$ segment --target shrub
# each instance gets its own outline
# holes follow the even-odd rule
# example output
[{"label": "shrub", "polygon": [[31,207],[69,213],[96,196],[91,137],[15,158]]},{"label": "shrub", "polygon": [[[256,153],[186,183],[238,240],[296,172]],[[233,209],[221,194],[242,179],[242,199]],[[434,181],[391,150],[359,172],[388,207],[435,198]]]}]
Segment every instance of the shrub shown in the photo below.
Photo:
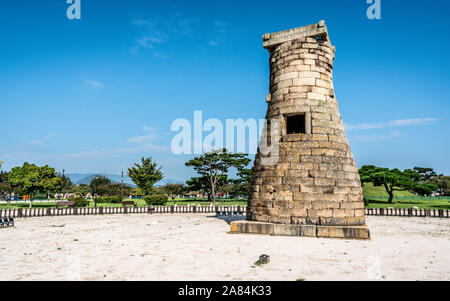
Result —
[{"label": "shrub", "polygon": [[150,206],[164,206],[168,201],[168,197],[164,195],[152,195],[144,198],[145,202]]},{"label": "shrub", "polygon": [[34,195],[33,199],[36,200],[46,200],[48,199],[48,195],[44,193],[38,193]]},{"label": "shrub", "polygon": [[81,208],[89,206],[90,202],[86,199],[82,198],[69,198],[68,201],[73,202],[74,202],[76,207]]},{"label": "shrub", "polygon": [[368,207],[370,204],[370,200],[368,198],[364,197],[364,203],[365,207]]},{"label": "shrub", "polygon": [[96,194],[103,196],[120,196],[122,191],[125,196],[130,195],[132,190],[131,186],[125,185],[124,184],[123,188],[121,184],[108,184],[106,185],[102,185],[98,186],[96,190]]},{"label": "shrub", "polygon": [[120,204],[121,202],[121,197],[119,196],[110,196],[108,197],[103,197],[97,198],[97,203],[112,204]]}]

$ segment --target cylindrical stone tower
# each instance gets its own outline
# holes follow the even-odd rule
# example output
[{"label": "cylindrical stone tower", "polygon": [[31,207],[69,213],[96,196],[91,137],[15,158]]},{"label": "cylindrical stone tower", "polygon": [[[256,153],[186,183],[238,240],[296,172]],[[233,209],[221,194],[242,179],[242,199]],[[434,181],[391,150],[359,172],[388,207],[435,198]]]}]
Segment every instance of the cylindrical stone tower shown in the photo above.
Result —
[{"label": "cylindrical stone tower", "polygon": [[[264,46],[270,53],[270,93],[267,98],[268,110],[266,118],[269,130],[275,120],[279,125],[278,134],[274,137],[272,131],[267,132],[269,142],[273,137],[279,146],[278,153],[263,154],[260,147],[254,166],[246,221],[232,223],[232,233],[251,233],[368,239],[370,235],[365,223],[364,205],[361,185],[357,167],[347,140],[334,92],[333,81],[333,67],[335,50],[330,41],[325,23],[323,20],[317,24],[263,36]],[[272,156],[273,162],[267,165],[267,158]]]}]

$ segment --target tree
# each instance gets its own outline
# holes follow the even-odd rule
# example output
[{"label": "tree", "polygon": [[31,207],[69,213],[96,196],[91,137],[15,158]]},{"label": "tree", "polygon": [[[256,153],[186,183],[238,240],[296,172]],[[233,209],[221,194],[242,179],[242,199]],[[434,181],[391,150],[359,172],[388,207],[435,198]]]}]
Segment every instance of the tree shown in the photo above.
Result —
[{"label": "tree", "polygon": [[425,183],[421,183],[421,176],[417,171],[409,169],[402,171],[398,169],[393,169],[377,167],[372,165],[367,165],[362,167],[359,171],[362,183],[373,183],[374,186],[383,186],[388,194],[389,196],[389,203],[392,205],[395,191],[411,191],[423,195],[431,194],[435,186]]},{"label": "tree", "polygon": [[209,191],[208,187],[209,183],[207,177],[192,177],[191,179],[186,181],[186,190],[190,192],[201,193],[207,193],[208,197],[209,201],[210,199],[210,194],[207,192]]},{"label": "tree", "polygon": [[[9,200],[9,198],[11,191],[11,186],[8,180],[8,177],[9,173],[1,171],[0,174],[0,199]],[[0,168],[2,167],[3,161],[0,161]]]},{"label": "tree", "polygon": [[185,188],[183,184],[170,184],[170,183],[161,187],[162,191],[171,198],[174,204],[175,204],[175,200],[178,196],[183,194],[185,192]]},{"label": "tree", "polygon": [[126,195],[130,195],[133,189],[129,186],[124,184],[122,188],[121,184],[115,184],[111,183],[106,185],[101,185],[97,187],[97,191],[98,195],[105,196],[121,196],[122,189],[123,189],[123,194]]},{"label": "tree", "polygon": [[238,179],[233,181],[233,187],[231,192],[233,196],[244,196],[248,197],[250,188],[250,183],[252,175],[252,169],[248,169],[242,168],[238,173]]},{"label": "tree", "polygon": [[362,183],[373,183],[374,186],[383,186],[388,194],[389,196],[389,204],[393,203],[394,191],[400,191],[409,189],[413,187],[414,181],[410,177],[406,177],[400,170],[396,169],[391,170],[387,168],[382,168],[371,165],[367,165],[362,167],[359,171]]},{"label": "tree", "polygon": [[250,159],[246,158],[247,154],[236,154],[230,153],[226,149],[210,152],[186,162],[186,166],[194,168],[198,174],[207,179],[209,187],[211,188],[212,201],[216,203],[216,194],[223,184],[224,176],[226,176],[230,168],[240,169],[246,166],[250,163]]},{"label": "tree", "polygon": [[90,183],[91,192],[95,195],[99,194],[98,193],[98,187],[101,186],[107,185],[111,183],[111,180],[108,178],[104,176],[100,175],[96,175],[95,178],[92,179]]},{"label": "tree", "polygon": [[433,185],[437,188],[436,189],[440,194],[441,195],[449,195],[450,193],[450,177],[442,174],[431,178],[428,183]]},{"label": "tree", "polygon": [[136,187],[132,189],[131,193],[133,196],[142,197],[144,196],[144,194],[142,190],[138,187]]},{"label": "tree", "polygon": [[71,180],[68,176],[65,175],[65,170],[63,170],[62,173],[58,173],[58,175],[61,180],[61,185],[60,192],[63,193],[69,193],[73,191],[73,184]]},{"label": "tree", "polygon": [[442,191],[444,195],[450,195],[450,177],[448,176],[441,175],[439,178],[439,180],[438,185],[441,190]]},{"label": "tree", "polygon": [[431,168],[414,167],[413,169],[419,176],[419,180],[416,180],[416,184],[414,188],[413,187],[413,191],[422,196],[429,195],[438,190],[438,186],[433,183],[433,179],[438,177],[437,173]]},{"label": "tree", "polygon": [[[206,194],[208,198],[208,201],[212,201],[212,190],[209,179],[206,175],[201,177],[194,177],[189,180],[185,181],[187,185],[186,190],[190,192],[194,192]],[[224,175],[219,179],[218,184],[216,189],[219,189],[229,183],[228,176]]]},{"label": "tree", "polygon": [[414,167],[413,170],[417,172],[420,176],[420,182],[423,183],[429,182],[432,178],[437,177],[437,175],[435,171],[431,168]]},{"label": "tree", "polygon": [[[25,162],[22,167],[16,167],[12,169],[8,177],[8,181],[10,182],[13,189],[20,189],[22,193],[30,195],[32,200],[33,195],[37,193],[45,193],[56,192],[60,189],[61,185],[61,180],[56,174],[55,169],[50,167],[47,165],[41,167]],[[32,202],[30,200],[30,207],[32,206]]]},{"label": "tree", "polygon": [[78,194],[85,197],[87,195],[91,192],[91,189],[89,185],[83,184],[81,184],[77,186],[73,186],[73,190],[69,192],[75,192],[73,193]]},{"label": "tree", "polygon": [[413,187],[412,191],[416,193],[421,196],[425,196],[430,195],[439,188],[435,185],[430,183],[418,183]]},{"label": "tree", "polygon": [[136,163],[133,167],[128,169],[128,175],[133,181],[143,192],[146,196],[151,194],[154,186],[157,182],[161,181],[165,177],[161,171],[163,166],[159,167],[158,166],[157,162],[153,162],[151,157],[145,158],[144,156],[141,160],[141,164]]},{"label": "tree", "polygon": [[12,189],[11,185],[8,180],[9,173],[5,172],[1,171],[3,172],[0,172],[0,199],[3,199],[9,202]]}]

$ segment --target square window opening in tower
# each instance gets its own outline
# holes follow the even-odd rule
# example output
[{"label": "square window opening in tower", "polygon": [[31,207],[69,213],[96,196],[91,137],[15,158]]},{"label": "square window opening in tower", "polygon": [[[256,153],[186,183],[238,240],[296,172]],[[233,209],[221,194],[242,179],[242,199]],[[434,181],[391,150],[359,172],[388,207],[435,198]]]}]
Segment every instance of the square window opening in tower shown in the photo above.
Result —
[{"label": "square window opening in tower", "polygon": [[298,114],[300,115],[286,116],[286,131],[288,135],[293,134],[306,134],[306,121],[305,114]]}]

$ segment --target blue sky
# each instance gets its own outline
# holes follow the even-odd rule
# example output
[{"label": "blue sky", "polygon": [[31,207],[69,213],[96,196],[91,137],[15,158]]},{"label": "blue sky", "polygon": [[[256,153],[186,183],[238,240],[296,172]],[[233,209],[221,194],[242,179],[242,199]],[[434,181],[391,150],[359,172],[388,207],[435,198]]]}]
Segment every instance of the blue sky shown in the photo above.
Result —
[{"label": "blue sky", "polygon": [[382,20],[369,20],[366,16],[366,0],[327,1],[198,1],[82,0],[82,20],[67,20],[65,0],[31,1],[25,0],[3,1],[0,10],[0,159],[5,161],[4,170],[28,161],[38,164],[49,164],[57,169],[72,173],[97,172],[118,174],[143,156],[151,156],[163,165],[167,177],[183,181],[194,173],[183,165],[190,156],[175,156],[170,151],[170,143],[175,133],[170,131],[171,122],[178,118],[193,119],[194,110],[202,110],[204,118],[233,119],[263,118],[266,110],[265,95],[268,90],[268,52],[261,47],[263,33],[278,31],[326,20],[332,42],[337,48],[335,67],[335,89],[341,112],[348,129],[347,134],[358,164],[373,164],[390,167],[409,168],[417,165],[433,167],[439,172],[450,174],[448,113],[450,106],[450,59],[448,55],[450,20],[447,16],[450,9],[450,2],[446,0],[418,1],[382,0]]}]

